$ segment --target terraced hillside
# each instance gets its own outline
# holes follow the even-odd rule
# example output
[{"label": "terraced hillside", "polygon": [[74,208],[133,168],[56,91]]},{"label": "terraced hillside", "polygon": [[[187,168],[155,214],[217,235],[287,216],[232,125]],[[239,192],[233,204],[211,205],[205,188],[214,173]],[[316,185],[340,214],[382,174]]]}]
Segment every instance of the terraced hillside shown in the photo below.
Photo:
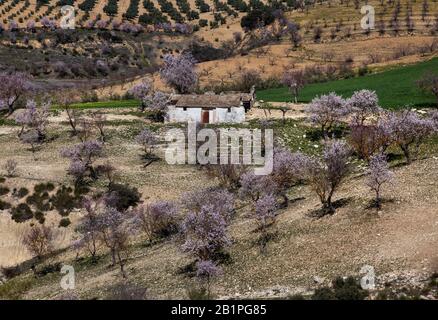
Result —
[{"label": "terraced hillside", "polygon": [[[230,89],[234,82],[246,71],[258,71],[264,80],[272,79],[278,82],[286,69],[324,68],[327,74],[318,81],[342,77],[341,71],[347,69],[346,75],[351,75],[350,69],[356,72],[362,68],[365,73],[396,64],[414,63],[436,54],[438,46],[438,2],[434,0],[376,0],[366,1],[338,0],[310,2],[304,7],[294,0],[277,3],[269,1],[270,8],[282,8],[284,13],[281,19],[271,10],[275,22],[251,30],[248,26],[260,19],[260,12],[266,12],[262,0],[78,0],[0,0],[0,30],[18,30],[24,28],[23,32],[0,32],[0,41],[6,52],[0,54],[6,57],[18,57],[26,49],[31,61],[36,48],[43,54],[49,47],[57,56],[55,61],[67,59],[57,57],[89,56],[89,47],[98,47],[98,51],[107,52],[109,47],[121,47],[126,53],[132,51],[132,46],[153,40],[159,48],[151,50],[140,45],[136,60],[122,59],[134,71],[126,79],[134,75],[146,75],[141,69],[150,65],[143,57],[156,60],[157,66],[165,53],[191,51],[199,63],[200,85],[218,91]],[[61,21],[60,7],[64,5],[74,5],[76,9],[76,23],[87,29],[116,29],[121,31],[121,42],[115,44],[101,32],[89,37],[85,34],[83,43],[57,45],[60,35],[50,36],[48,29]],[[375,11],[375,28],[368,30],[361,27],[362,16],[361,7],[366,4],[373,6]],[[38,71],[26,70],[34,75],[57,76],[55,72],[40,67]],[[289,23],[295,23],[300,44],[295,43],[288,29]],[[195,39],[204,45],[197,49],[186,45]],[[123,84],[117,94],[124,95],[128,87]],[[115,91],[112,86],[103,95],[108,96]],[[39,26],[45,27],[43,34],[34,30]],[[127,82],[120,77],[125,71],[121,68],[119,80]],[[7,67],[15,66],[14,62],[8,61]],[[21,62],[15,68],[22,70]],[[242,20],[247,29],[242,30]],[[10,54],[18,49],[20,54]],[[124,39],[134,44],[129,46]],[[95,58],[106,58],[105,54]],[[281,24],[282,18],[288,22]],[[169,42],[175,47],[170,49]],[[136,37],[142,33],[141,39]]]},{"label": "terraced hillside", "polygon": [[[246,14],[251,7],[258,7],[264,1],[256,0],[107,0],[1,0],[0,4],[0,20],[5,26],[14,21],[23,28],[32,19],[38,24],[44,16],[57,21],[61,18],[60,7],[64,5],[73,5],[76,9],[76,15],[79,25],[86,26],[89,21],[103,20],[110,21],[126,21],[148,25],[168,22],[173,23],[187,23],[203,30],[227,28],[231,33],[232,27],[237,21],[240,26],[240,18]],[[332,40],[364,32],[360,26],[363,15],[359,9],[366,4],[373,6],[375,11],[375,29],[371,33],[391,32],[395,34],[405,33],[414,34],[430,33],[437,23],[438,2],[433,0],[421,0],[417,1],[407,0],[380,0],[364,1],[354,0],[308,1],[306,7],[301,7],[301,2],[294,0],[281,1],[274,5],[289,11],[290,18],[301,24],[305,38],[312,39],[317,29],[322,38],[328,38]]]},{"label": "terraced hillside", "polygon": [[210,20],[214,26],[215,15],[216,13],[216,20],[223,21],[223,16],[233,16],[237,17],[247,10],[247,4],[242,1],[236,1],[232,0],[227,3],[214,0],[83,0],[79,1],[69,0],[28,0],[24,1],[14,0],[4,0],[0,2],[0,17],[3,24],[8,24],[12,20],[24,27],[29,20],[34,20],[38,23],[44,16],[56,20],[60,18],[60,7],[64,5],[73,5],[76,9],[76,15],[79,19],[80,25],[84,26],[88,20],[97,19],[128,21],[135,23],[152,24],[168,22],[179,23],[187,22],[193,24],[198,24],[200,20],[207,20],[207,25]]},{"label": "terraced hillside", "polygon": [[[224,299],[321,299],[326,298],[347,299],[438,299],[438,121],[436,84],[438,79],[438,0],[285,0],[77,0],[0,0],[0,223],[0,299],[115,299],[127,288],[147,299],[219,298]],[[268,141],[272,139],[272,172],[260,177],[253,174],[245,153],[249,142],[253,153],[249,160],[270,155]],[[183,116],[177,122],[167,121],[170,109],[199,112],[203,123],[195,128],[195,142]],[[227,91],[248,92],[255,87],[257,99],[242,119],[234,119],[235,109],[243,111],[245,104]],[[63,5],[75,5],[78,28],[71,30],[58,29]],[[75,288],[66,292],[60,285],[61,265],[73,266],[76,276]],[[356,281],[363,276],[364,267],[374,270],[376,288],[363,290]],[[362,28],[364,4],[374,6],[376,28]],[[219,106],[234,123],[210,123],[220,111],[214,110],[216,98],[222,102]],[[199,93],[196,104],[181,104],[184,94]],[[231,160],[242,158],[243,165],[228,164],[228,139],[231,135]],[[184,161],[198,155],[198,164],[180,164],[181,154]],[[208,143],[201,143],[204,127],[209,129]],[[259,129],[270,129],[274,137],[261,136]],[[210,164],[200,161],[208,153]],[[254,147],[260,138],[264,148]]]}]

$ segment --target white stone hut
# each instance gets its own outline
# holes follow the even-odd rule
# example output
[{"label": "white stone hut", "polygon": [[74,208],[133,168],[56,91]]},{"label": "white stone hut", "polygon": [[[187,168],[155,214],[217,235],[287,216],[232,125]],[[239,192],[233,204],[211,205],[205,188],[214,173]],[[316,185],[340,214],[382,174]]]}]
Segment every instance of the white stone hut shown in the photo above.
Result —
[{"label": "white stone hut", "polygon": [[253,88],[250,93],[240,93],[236,92],[216,94],[212,93],[197,94],[173,95],[168,109],[168,122],[188,122],[211,123],[240,123],[245,121],[245,113],[253,106],[255,99],[255,93]]}]

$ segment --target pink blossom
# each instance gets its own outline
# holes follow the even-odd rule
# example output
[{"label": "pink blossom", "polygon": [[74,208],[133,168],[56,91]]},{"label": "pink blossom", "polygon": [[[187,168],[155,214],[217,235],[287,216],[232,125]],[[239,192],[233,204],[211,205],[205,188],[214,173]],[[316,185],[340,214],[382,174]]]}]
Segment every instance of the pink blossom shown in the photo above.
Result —
[{"label": "pink blossom", "polygon": [[313,99],[309,105],[307,106],[306,111],[310,116],[311,121],[315,124],[320,126],[323,134],[326,136],[335,125],[339,123],[341,118],[346,115],[345,100],[341,97],[332,92],[326,95],[322,95]]},{"label": "pink blossom", "polygon": [[192,55],[188,53],[177,56],[174,56],[169,54],[165,55],[163,61],[163,66],[160,70],[160,74],[164,81],[169,85],[175,89],[180,93],[187,93],[191,92],[194,88],[198,81],[198,75],[195,69],[195,61]]},{"label": "pink blossom", "polygon": [[387,161],[386,156],[382,154],[378,154],[370,158],[369,166],[366,172],[367,174],[366,184],[370,189],[376,193],[376,197],[375,202],[377,207],[380,207],[381,197],[381,191],[382,185],[392,182],[394,178],[394,174],[389,170]]},{"label": "pink blossom", "polygon": [[356,124],[363,125],[366,120],[375,115],[381,112],[378,102],[378,97],[375,91],[365,90],[361,90],[353,93],[352,97],[346,101],[346,107],[349,113],[353,116],[353,120]]}]

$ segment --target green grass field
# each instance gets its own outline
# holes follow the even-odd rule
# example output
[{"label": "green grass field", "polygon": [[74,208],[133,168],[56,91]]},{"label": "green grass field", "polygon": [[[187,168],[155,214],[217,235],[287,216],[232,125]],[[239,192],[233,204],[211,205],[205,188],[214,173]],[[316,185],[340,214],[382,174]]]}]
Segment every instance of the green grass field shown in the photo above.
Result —
[{"label": "green grass field", "polygon": [[[425,107],[433,107],[437,105],[436,99],[432,94],[421,91],[417,86],[415,81],[421,78],[424,73],[428,71],[438,71],[438,57],[428,61],[412,65],[397,68],[382,72],[361,77],[332,81],[307,85],[300,93],[299,102],[310,102],[315,96],[332,92],[342,95],[344,98],[351,96],[354,91],[364,89],[375,90],[378,94],[381,106],[388,108],[401,108],[406,106]],[[119,108],[135,108],[139,107],[139,100],[130,100],[106,101],[80,103],[74,104],[73,108],[80,109]],[[286,87],[262,90],[257,92],[257,98],[261,100],[275,102],[287,102],[291,101],[292,97],[289,91]],[[53,109],[59,109],[55,105]]]},{"label": "green grass field", "polygon": [[[105,101],[93,102],[79,103],[73,104],[72,107],[76,109],[90,109],[111,108],[135,108],[139,107],[140,103],[139,101],[134,99],[129,99],[131,100],[125,100]],[[59,109],[59,107],[57,106],[53,106],[53,109]]]},{"label": "green grass field", "polygon": [[[427,61],[412,65],[401,67],[378,73],[360,77],[307,85],[300,93],[298,98],[299,102],[308,102],[318,95],[335,92],[345,98],[351,96],[354,91],[364,89],[375,90],[379,97],[381,106],[388,108],[402,108],[406,106],[425,107],[430,107],[437,106],[436,98],[430,93],[424,92],[418,88],[415,82],[422,77],[424,73],[429,71],[438,72],[438,57]],[[279,88],[269,89],[257,92],[257,98],[261,100],[275,102],[290,102],[292,98],[288,88],[284,87]]]}]

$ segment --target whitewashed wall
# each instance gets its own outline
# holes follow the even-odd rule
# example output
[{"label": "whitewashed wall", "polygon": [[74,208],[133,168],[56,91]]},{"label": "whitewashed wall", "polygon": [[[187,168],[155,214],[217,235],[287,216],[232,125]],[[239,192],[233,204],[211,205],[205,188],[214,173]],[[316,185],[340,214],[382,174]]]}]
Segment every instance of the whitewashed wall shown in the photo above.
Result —
[{"label": "whitewashed wall", "polygon": [[[209,110],[209,123],[219,123],[223,122],[232,123],[240,123],[245,121],[245,111],[244,107],[233,107],[229,113],[227,108],[218,108]],[[170,106],[168,112],[168,122],[201,122],[202,108],[187,108],[184,112],[184,108],[175,108],[174,106]]]},{"label": "whitewashed wall", "polygon": [[168,121],[171,122],[200,122],[201,120],[201,113],[202,109],[200,108],[187,108],[185,112],[182,108],[176,108],[173,106],[169,106],[168,111]]},{"label": "whitewashed wall", "polygon": [[[244,107],[233,107],[232,109],[231,107],[231,112],[228,112],[228,108],[218,108],[214,110],[213,122],[211,121],[213,123],[227,122],[228,123],[240,123],[245,121],[245,111]],[[210,112],[210,116],[211,118],[211,114]]]}]

